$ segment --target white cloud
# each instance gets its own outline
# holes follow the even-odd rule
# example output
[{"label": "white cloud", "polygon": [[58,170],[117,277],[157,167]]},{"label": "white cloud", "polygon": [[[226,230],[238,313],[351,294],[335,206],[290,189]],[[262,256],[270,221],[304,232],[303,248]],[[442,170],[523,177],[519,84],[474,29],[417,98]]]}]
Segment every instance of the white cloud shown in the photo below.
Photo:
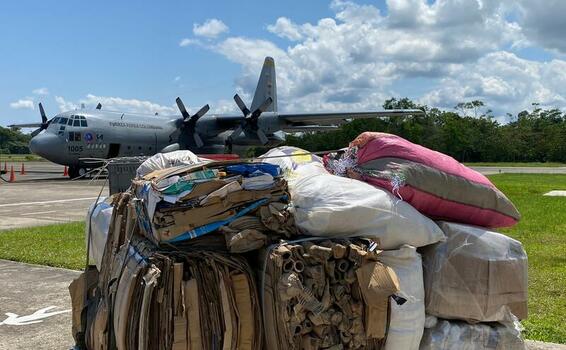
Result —
[{"label": "white cloud", "polygon": [[554,60],[550,62],[538,62],[522,59],[510,52],[500,51],[492,53],[440,80],[438,86],[424,96],[420,101],[428,104],[446,108],[450,108],[459,102],[480,99],[485,101],[489,107],[501,111],[511,111],[515,112],[529,108],[532,102],[540,103],[542,107],[566,107],[566,62],[559,60]]},{"label": "white cloud", "polygon": [[195,39],[185,38],[184,38],[179,42],[179,46],[182,47],[184,47],[192,45],[198,45],[199,43],[199,41]]},{"label": "white cloud", "polygon": [[220,20],[214,18],[206,20],[203,24],[199,24],[195,23],[193,25],[193,31],[194,35],[209,38],[216,38],[221,34],[229,31],[229,28]]},{"label": "white cloud", "polygon": [[46,87],[43,87],[35,89],[32,92],[37,95],[48,95],[49,93],[48,89]]},{"label": "white cloud", "polygon": [[181,80],[181,76],[176,76],[174,79],[175,82],[177,82]]},{"label": "white cloud", "polygon": [[[332,18],[321,18],[315,23],[296,23],[291,18],[281,17],[266,27],[268,31],[291,42],[290,46],[283,48],[268,40],[245,37],[230,37],[209,43],[206,48],[216,51],[242,66],[242,74],[236,80],[236,88],[252,96],[264,56],[273,56],[276,62],[280,110],[378,109],[386,98],[407,96],[434,106],[452,108],[456,103],[481,98],[497,113],[517,112],[534,102],[566,108],[566,89],[566,62],[557,57],[549,63],[518,58],[516,50],[534,45],[532,35],[522,27],[528,23],[526,16],[517,17],[518,6],[514,1],[454,0],[386,0],[387,11],[382,12],[374,5],[363,5],[350,1],[334,0],[330,7],[335,13]],[[545,15],[539,15],[538,22],[544,21]]]},{"label": "white cloud", "polygon": [[285,17],[281,17],[276,20],[276,23],[272,25],[268,25],[267,30],[283,38],[288,39],[292,41],[296,41],[302,39],[301,28],[295,24],[289,19]]},{"label": "white cloud", "polygon": [[566,12],[566,2],[562,0],[547,0],[540,2],[529,0],[520,0],[516,2],[519,6],[519,21],[526,35],[532,43],[540,45],[545,48],[558,51],[562,53],[566,53],[566,41],[564,37],[564,30],[566,23],[564,15]]},{"label": "white cloud", "polygon": [[29,109],[33,110],[34,108],[34,103],[32,99],[18,99],[20,100],[10,103],[10,107],[14,109]]},{"label": "white cloud", "polygon": [[55,99],[61,112],[65,111],[77,109],[83,104],[88,108],[94,108],[99,103],[101,103],[104,110],[120,111],[124,112],[153,114],[157,113],[165,115],[171,114],[175,114],[179,111],[175,107],[162,105],[149,101],[134,99],[127,99],[119,97],[98,96],[93,94],[89,94],[77,101],[69,101],[60,96],[56,96]]}]

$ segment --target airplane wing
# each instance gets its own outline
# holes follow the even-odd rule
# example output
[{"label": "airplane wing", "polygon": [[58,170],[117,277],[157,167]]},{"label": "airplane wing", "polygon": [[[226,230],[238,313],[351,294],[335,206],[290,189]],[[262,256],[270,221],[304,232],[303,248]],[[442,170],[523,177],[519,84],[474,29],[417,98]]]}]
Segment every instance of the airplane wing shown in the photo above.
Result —
[{"label": "airplane wing", "polygon": [[354,119],[365,119],[385,117],[390,117],[414,115],[421,115],[425,113],[417,109],[408,109],[396,110],[389,110],[366,112],[342,112],[320,113],[281,114],[279,114],[279,118],[287,122],[290,126],[319,125],[339,125]]},{"label": "airplane wing", "polygon": [[31,123],[29,124],[17,124],[7,125],[7,127],[11,128],[15,127],[20,128],[36,128],[41,127],[42,124],[40,123]]}]

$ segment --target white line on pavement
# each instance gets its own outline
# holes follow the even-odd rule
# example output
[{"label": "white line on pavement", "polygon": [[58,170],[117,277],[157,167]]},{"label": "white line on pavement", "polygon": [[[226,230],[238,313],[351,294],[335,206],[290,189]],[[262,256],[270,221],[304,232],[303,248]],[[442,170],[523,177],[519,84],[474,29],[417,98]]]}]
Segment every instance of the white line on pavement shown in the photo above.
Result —
[{"label": "white line on pavement", "polygon": [[27,213],[19,214],[22,216],[32,215],[45,214],[50,213],[54,213],[57,211],[53,210],[51,211],[47,211],[37,212]]},{"label": "white line on pavement", "polygon": [[59,200],[46,201],[34,202],[14,203],[6,204],[0,204],[0,207],[9,207],[27,205],[47,204],[60,203],[89,200],[94,200],[98,197],[88,197],[84,198],[78,198]]}]

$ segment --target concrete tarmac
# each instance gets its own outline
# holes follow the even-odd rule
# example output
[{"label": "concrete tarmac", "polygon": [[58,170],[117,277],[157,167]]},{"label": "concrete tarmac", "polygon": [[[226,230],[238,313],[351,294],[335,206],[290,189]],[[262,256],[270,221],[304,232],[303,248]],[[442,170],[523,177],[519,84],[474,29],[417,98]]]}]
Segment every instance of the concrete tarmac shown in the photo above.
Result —
[{"label": "concrete tarmac", "polygon": [[76,271],[13,262],[4,260],[0,260],[0,320],[0,350],[17,349],[70,349],[74,344],[71,332],[71,302],[68,287],[71,281],[81,273]]},{"label": "concrete tarmac", "polygon": [[[6,183],[0,179],[0,230],[24,227],[36,226],[84,220],[88,208],[94,201],[98,195],[105,180],[95,180],[87,179],[71,180],[63,176],[63,167],[52,163],[44,162],[29,162],[25,164],[27,175],[16,174],[16,183]],[[108,196],[108,187],[102,191],[102,196]]]}]

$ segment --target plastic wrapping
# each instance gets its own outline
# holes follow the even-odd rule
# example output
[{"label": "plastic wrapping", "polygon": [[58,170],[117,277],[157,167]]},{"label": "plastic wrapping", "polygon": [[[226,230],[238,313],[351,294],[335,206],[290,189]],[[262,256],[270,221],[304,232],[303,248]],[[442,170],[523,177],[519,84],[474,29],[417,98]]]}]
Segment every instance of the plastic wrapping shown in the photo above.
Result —
[{"label": "plastic wrapping", "polygon": [[290,192],[294,209],[294,214],[297,227],[305,234],[316,236],[339,237],[366,236],[379,238],[381,249],[396,249],[405,244],[419,247],[431,244],[443,239],[444,235],[438,226],[431,220],[421,214],[407,203],[396,198],[389,193],[360,181],[328,174],[318,174],[300,177],[290,188]]},{"label": "plastic wrapping", "polygon": [[[90,231],[91,243],[90,245],[89,260],[94,261],[99,271],[101,267],[102,259],[108,234],[108,231],[112,217],[113,207],[105,201],[107,198],[101,197],[97,203],[93,203],[88,210],[86,218],[91,218]],[[89,227],[88,223],[85,227],[85,245],[88,245]]]},{"label": "plastic wrapping", "polygon": [[136,173],[137,177],[141,177],[154,171],[171,167],[184,164],[195,164],[201,162],[198,156],[191,152],[186,150],[181,150],[165,153],[158,153],[149,158],[142,163],[138,168]]},{"label": "plastic wrapping", "polygon": [[469,324],[465,322],[457,321],[450,321],[439,319],[434,320],[427,317],[427,324],[430,320],[431,328],[425,329],[419,350],[481,350],[485,349],[500,350],[525,350],[525,345],[520,335],[520,330],[518,327],[518,322],[505,325],[496,323],[482,324]]},{"label": "plastic wrapping", "polygon": [[400,287],[400,291],[397,295],[407,300],[402,306],[394,302],[390,302],[391,312],[387,338],[385,346],[385,350],[395,350],[399,349],[408,350],[418,350],[423,332],[425,320],[424,293],[422,261],[420,254],[416,253],[416,248],[408,245],[404,245],[398,250],[389,250],[381,252],[377,259],[393,269],[399,279]]},{"label": "plastic wrapping", "polygon": [[328,171],[324,167],[322,158],[307,151],[296,147],[286,146],[275,148],[262,155],[260,158],[266,158],[262,161],[280,166],[281,169],[286,180],[291,184],[296,180],[308,174],[312,175],[317,174],[328,174]]},{"label": "plastic wrapping", "polygon": [[461,319],[473,322],[506,321],[512,318],[512,314],[523,320],[527,317],[527,256],[520,242],[501,234],[481,228],[445,222],[438,223],[447,237],[446,241],[423,250],[423,258],[426,298],[426,313],[448,319]]}]

